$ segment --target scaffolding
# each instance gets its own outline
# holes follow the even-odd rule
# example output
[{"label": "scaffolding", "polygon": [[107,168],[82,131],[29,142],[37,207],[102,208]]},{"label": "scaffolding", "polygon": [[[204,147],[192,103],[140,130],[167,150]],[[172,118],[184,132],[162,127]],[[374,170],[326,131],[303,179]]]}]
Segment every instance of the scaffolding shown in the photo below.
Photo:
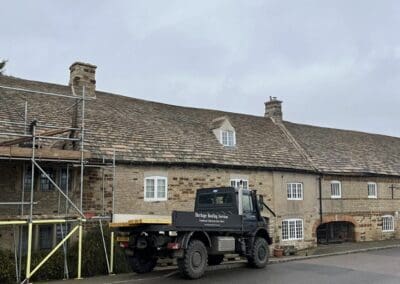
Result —
[{"label": "scaffolding", "polygon": [[[16,280],[20,283],[29,283],[30,278],[53,256],[56,251],[62,247],[64,255],[64,277],[69,279],[69,271],[67,259],[67,247],[66,242],[74,235],[78,234],[77,279],[82,278],[82,252],[83,222],[99,222],[102,238],[108,273],[113,274],[114,258],[114,233],[111,231],[110,255],[108,255],[102,224],[102,220],[111,220],[114,212],[115,170],[115,149],[110,163],[103,157],[101,162],[90,164],[87,160],[91,157],[85,150],[85,120],[86,102],[95,98],[85,97],[85,87],[83,86],[81,95],[76,94],[73,86],[71,86],[71,95],[46,92],[0,85],[0,89],[26,93],[60,97],[70,99],[74,102],[71,108],[80,104],[80,116],[81,120],[80,127],[76,125],[69,127],[61,127],[54,125],[41,124],[36,121],[28,122],[28,101],[24,105],[24,122],[9,121],[1,120],[0,125],[13,126],[23,128],[23,133],[9,132],[0,132],[0,136],[12,137],[16,138],[0,142],[0,160],[13,161],[19,161],[23,162],[21,189],[21,201],[0,202],[0,206],[19,206],[19,217],[8,220],[0,220],[0,226],[12,226],[14,230],[14,254],[16,271]],[[56,224],[60,226],[61,239],[36,267],[32,267],[32,232],[33,224]],[[85,169],[90,167],[99,168],[102,174],[102,213],[97,216],[85,216],[83,208],[84,177]],[[39,219],[34,214],[34,205],[38,204],[34,200],[35,178],[35,171],[39,172],[41,177],[47,179],[58,193],[58,209],[56,215],[52,214],[50,218]],[[66,164],[66,188],[61,188],[54,179],[40,164],[41,162]],[[47,140],[79,142],[79,150],[43,149],[37,145]],[[105,212],[105,194],[104,171],[108,168],[112,170],[112,201],[111,215]],[[69,191],[69,184],[70,170],[77,167],[80,169],[79,174],[79,200],[78,205],[72,200]],[[26,270],[24,279],[22,275],[22,243],[23,233],[22,226],[27,226]],[[30,188],[28,192],[25,186],[26,166],[30,163]],[[80,133],[79,137],[74,136],[64,137],[58,135],[72,132]],[[31,142],[30,148],[22,147],[12,147],[10,146]],[[65,199],[65,214],[61,215],[61,207],[62,199]],[[15,234],[19,227],[19,240],[16,240]],[[25,193],[29,193],[29,201],[25,202]],[[27,215],[24,209],[25,205],[30,207]],[[68,224],[75,225],[68,233]],[[70,208],[77,214],[70,216]]]}]

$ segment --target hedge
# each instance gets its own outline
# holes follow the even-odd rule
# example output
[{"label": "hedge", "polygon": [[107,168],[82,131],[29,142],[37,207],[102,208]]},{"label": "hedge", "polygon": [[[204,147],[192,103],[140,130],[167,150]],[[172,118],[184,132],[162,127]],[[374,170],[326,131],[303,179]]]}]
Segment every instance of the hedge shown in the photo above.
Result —
[{"label": "hedge", "polygon": [[[100,230],[98,226],[85,232],[82,245],[82,277],[88,277],[98,275],[104,275],[108,273],[106,261],[104,255],[104,250]],[[32,281],[44,281],[64,278],[64,255],[62,247],[34,274]],[[16,283],[15,272],[15,261],[13,252],[6,250],[0,250],[0,283]],[[74,279],[77,275],[77,265],[78,241],[69,246],[67,256],[69,272],[69,277]],[[115,250],[114,273],[122,273],[131,272],[130,268],[125,259],[124,253],[121,248],[115,245]],[[40,251],[32,253],[32,267],[34,267],[47,255],[49,251]],[[110,232],[108,227],[104,226],[105,239],[108,250],[110,242]],[[26,256],[22,258],[22,275],[25,275]]]}]

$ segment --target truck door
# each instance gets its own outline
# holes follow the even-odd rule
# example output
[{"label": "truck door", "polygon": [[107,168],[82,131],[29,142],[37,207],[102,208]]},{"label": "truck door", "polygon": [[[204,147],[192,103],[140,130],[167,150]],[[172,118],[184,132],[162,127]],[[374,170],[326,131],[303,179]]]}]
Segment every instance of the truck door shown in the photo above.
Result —
[{"label": "truck door", "polygon": [[256,214],[256,210],[253,206],[253,204],[252,199],[250,194],[246,192],[247,193],[243,193],[242,201],[243,211],[243,229],[246,231],[252,231],[256,229],[257,227],[257,222],[258,222]]}]

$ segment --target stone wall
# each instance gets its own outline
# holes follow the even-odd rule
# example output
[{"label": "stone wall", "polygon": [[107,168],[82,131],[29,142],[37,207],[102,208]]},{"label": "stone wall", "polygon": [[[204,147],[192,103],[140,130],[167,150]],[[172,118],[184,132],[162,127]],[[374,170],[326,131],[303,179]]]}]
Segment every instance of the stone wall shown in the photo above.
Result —
[{"label": "stone wall", "polygon": [[[319,218],[318,187],[318,175],[294,173],[278,172],[274,172],[273,176],[274,190],[274,206],[277,216],[276,221],[275,236],[274,243],[278,245],[294,245],[298,248],[304,248],[311,247],[316,245],[316,238],[311,225]],[[282,240],[282,221],[286,219],[302,219],[304,228],[303,235],[303,240]],[[303,183],[303,200],[288,200],[287,195],[287,183]]]},{"label": "stone wall", "polygon": [[[214,168],[186,167],[170,167],[118,166],[116,172],[115,213],[134,214],[170,214],[172,210],[193,210],[196,189],[201,188],[221,186],[230,186],[230,180],[235,178],[244,179],[249,179],[249,188],[256,188],[260,194],[263,194],[266,202],[271,204],[272,198],[272,173],[263,171],[237,170]],[[168,201],[148,202],[144,201],[144,179],[149,176],[165,176],[168,180]]]},{"label": "stone wall", "polygon": [[[360,177],[338,176],[327,176],[322,179],[323,215],[323,223],[338,221],[352,222],[355,226],[355,237],[356,241],[362,241],[381,240],[393,238],[400,238],[399,221],[399,211],[400,191],[395,189],[392,196],[392,191],[390,187],[393,185],[399,188],[400,182],[400,178],[378,177]],[[394,232],[382,232],[382,216],[389,215],[394,216]],[[341,182],[341,198],[337,199],[331,199],[330,185],[333,180]],[[368,182],[375,182],[377,185],[377,198],[368,198],[368,190],[367,186]],[[320,221],[316,219],[315,228],[319,225]]]},{"label": "stone wall", "polygon": [[[229,186],[231,179],[245,179],[249,181],[249,187],[255,189],[264,196],[264,200],[275,212],[278,217],[274,217],[265,209],[262,214],[270,218],[270,232],[276,245],[294,245],[298,248],[304,248],[316,246],[316,230],[320,224],[319,203],[319,176],[312,174],[219,168],[163,166],[146,166],[118,165],[116,169],[115,192],[115,213],[128,214],[156,214],[169,215],[172,210],[193,210],[196,189],[206,187]],[[400,185],[400,179],[376,177],[355,177],[325,176],[322,180],[323,223],[341,221],[353,223],[355,228],[355,239],[359,241],[380,240],[391,238],[400,238],[398,206],[400,191],[395,189],[393,200],[390,185]],[[112,168],[85,168],[83,203],[84,212],[94,215],[112,212]],[[1,177],[0,182],[1,197],[2,201],[20,201],[21,193],[22,169],[22,163],[12,162],[2,162],[0,166]],[[168,201],[161,201],[149,202],[144,200],[144,186],[145,178],[150,176],[163,176],[167,178],[168,184]],[[41,192],[35,184],[35,214],[56,214],[59,207],[59,195],[57,191]],[[303,239],[287,241],[282,239],[282,220],[294,218],[302,219],[304,228]],[[287,183],[298,182],[303,184],[303,200],[287,200]],[[77,202],[79,198],[79,168],[73,168],[71,172],[70,197]],[[330,184],[331,180],[339,180],[342,184],[342,199],[331,199],[330,192]],[[395,232],[382,232],[382,215],[392,215],[395,219]],[[367,182],[376,182],[378,186],[378,195],[376,199],[368,198],[367,189]],[[19,213],[18,207],[6,207],[2,206],[0,212],[2,216]],[[2,229],[0,239],[4,243],[5,235],[12,239],[12,234],[9,229]],[[64,208],[66,202],[62,200],[60,209]],[[25,194],[25,201],[29,200],[29,194]],[[23,209],[27,212],[28,206]]]}]

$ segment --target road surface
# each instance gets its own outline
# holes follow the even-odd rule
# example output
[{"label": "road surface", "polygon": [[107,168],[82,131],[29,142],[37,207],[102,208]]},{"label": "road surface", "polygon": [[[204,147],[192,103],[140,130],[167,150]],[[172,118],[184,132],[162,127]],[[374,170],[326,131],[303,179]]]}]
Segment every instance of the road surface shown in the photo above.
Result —
[{"label": "road surface", "polygon": [[[237,284],[270,283],[311,284],[316,283],[320,284],[329,283],[342,284],[375,283],[400,283],[400,248],[367,252],[302,260],[284,263],[273,264],[264,269],[253,269],[244,267],[206,272],[205,276],[198,280],[190,281],[182,279],[176,271],[169,270],[163,271],[159,271],[143,275],[139,275],[129,274],[92,278],[70,283],[89,284],[133,284],[178,283],[195,284],[202,283],[206,284],[215,283],[233,283]],[[63,281],[62,283],[69,283],[69,281]]]}]

